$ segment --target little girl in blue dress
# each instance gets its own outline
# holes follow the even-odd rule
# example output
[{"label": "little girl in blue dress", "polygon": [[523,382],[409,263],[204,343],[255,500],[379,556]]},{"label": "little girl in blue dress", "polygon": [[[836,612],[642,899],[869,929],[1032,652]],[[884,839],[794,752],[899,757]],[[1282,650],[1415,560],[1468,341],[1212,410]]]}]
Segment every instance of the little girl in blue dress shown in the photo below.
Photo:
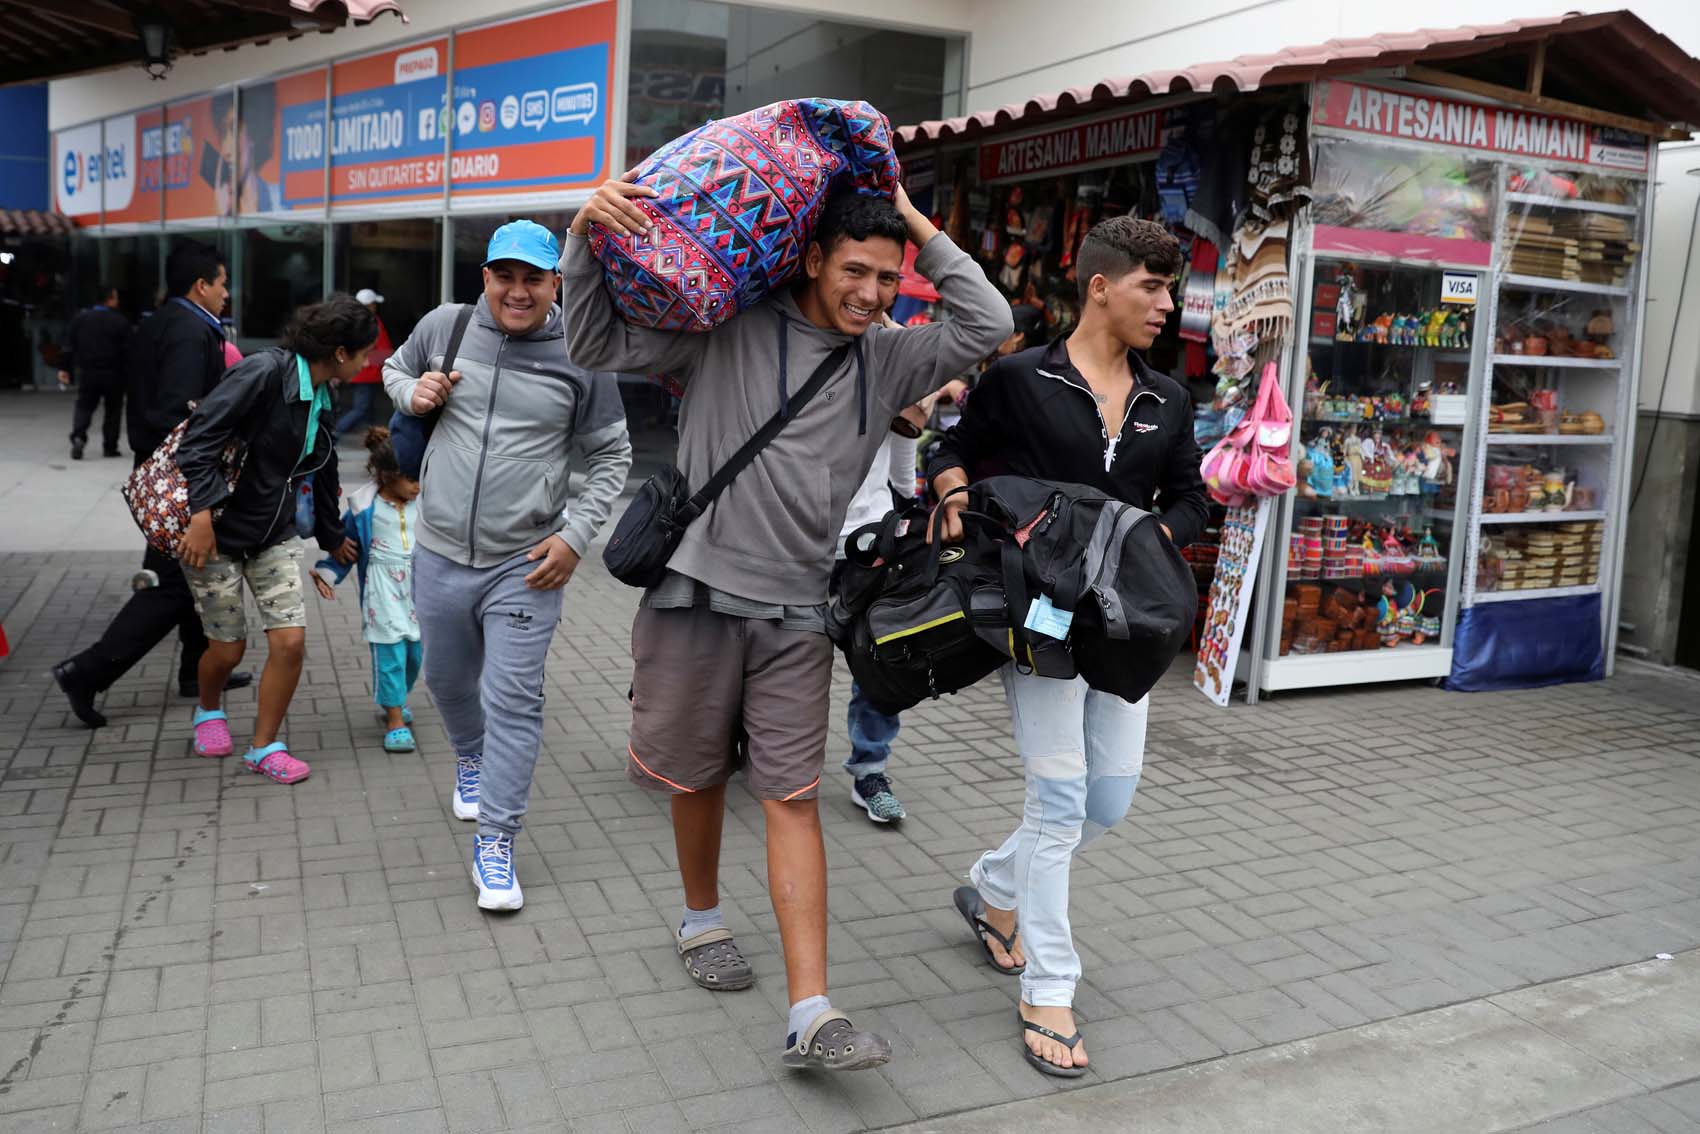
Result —
[{"label": "little girl in blue dress", "polygon": [[[386,719],[385,751],[410,752],[416,747],[406,700],[420,673],[422,654],[419,624],[413,601],[412,555],[416,537],[418,481],[402,474],[386,427],[371,427],[363,440],[370,455],[367,467],[373,481],[348,494],[343,527],[360,548],[357,561],[364,639],[371,646],[374,696]],[[351,567],[325,558],[313,570],[314,583],[323,598],[334,599],[333,586],[345,579]]]}]

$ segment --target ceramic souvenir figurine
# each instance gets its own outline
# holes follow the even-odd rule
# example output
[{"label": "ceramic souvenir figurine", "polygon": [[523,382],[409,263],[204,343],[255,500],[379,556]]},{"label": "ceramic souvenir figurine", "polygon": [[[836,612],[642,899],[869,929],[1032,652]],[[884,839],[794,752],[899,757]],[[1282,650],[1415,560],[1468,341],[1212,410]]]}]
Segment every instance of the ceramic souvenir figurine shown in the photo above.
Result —
[{"label": "ceramic souvenir figurine", "polygon": [[1381,596],[1377,605],[1378,616],[1377,623],[1377,631],[1384,647],[1396,646],[1399,640],[1398,625],[1400,612],[1396,599],[1395,583],[1390,578],[1382,583]]},{"label": "ceramic souvenir figurine", "polygon": [[1383,313],[1374,322],[1374,342],[1385,345],[1389,342],[1389,336],[1393,321],[1393,315]]},{"label": "ceramic souvenir figurine", "polygon": [[1433,347],[1441,346],[1447,314],[1444,310],[1436,310],[1428,315],[1425,333],[1425,345]]},{"label": "ceramic souvenir figurine", "polygon": [[1547,472],[1542,479],[1542,509],[1547,512],[1562,512],[1571,504],[1574,488],[1574,481],[1567,480],[1563,469]]},{"label": "ceramic souvenir figurine", "polygon": [[1323,429],[1312,442],[1309,449],[1309,459],[1312,467],[1309,482],[1318,498],[1328,499],[1332,497],[1334,486],[1334,468],[1330,440],[1331,430]]},{"label": "ceramic souvenir figurine", "polygon": [[1453,474],[1451,459],[1455,452],[1444,447],[1439,433],[1431,430],[1425,436],[1421,447],[1422,465],[1421,475],[1422,491],[1425,495],[1436,495],[1443,486],[1452,484]]},{"label": "ceramic souvenir figurine", "polygon": [[1297,491],[1300,498],[1313,500],[1317,498],[1317,494],[1311,482],[1315,467],[1309,457],[1305,456],[1300,459],[1297,470]]},{"label": "ceramic souvenir figurine", "polygon": [[1445,561],[1433,532],[1432,526],[1426,526],[1418,544],[1417,557],[1419,569],[1432,570],[1444,569]]},{"label": "ceramic souvenir figurine", "polygon": [[1347,427],[1344,441],[1345,459],[1348,471],[1347,494],[1351,496],[1362,495],[1363,463],[1362,442],[1358,435],[1357,425],[1351,425]]},{"label": "ceramic souvenir figurine", "polygon": [[1350,268],[1343,268],[1336,280],[1338,291],[1336,307],[1336,341],[1354,342],[1358,325],[1355,313],[1358,309],[1356,298],[1356,283]]}]

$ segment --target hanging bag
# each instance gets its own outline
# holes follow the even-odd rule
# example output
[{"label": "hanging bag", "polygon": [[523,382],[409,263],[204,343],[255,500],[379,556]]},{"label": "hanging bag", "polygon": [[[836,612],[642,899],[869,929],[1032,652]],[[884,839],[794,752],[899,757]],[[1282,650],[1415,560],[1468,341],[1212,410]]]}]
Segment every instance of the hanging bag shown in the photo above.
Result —
[{"label": "hanging bag", "polygon": [[1280,387],[1276,365],[1270,361],[1260,376],[1258,398],[1253,408],[1236,428],[1219,440],[1201,462],[1200,472],[1216,502],[1229,506],[1243,506],[1256,497],[1281,495],[1295,487],[1296,473],[1289,453],[1293,417]]},{"label": "hanging bag", "polygon": [[[178,554],[180,542],[188,530],[190,518],[188,482],[175,460],[190,421],[186,419],[174,428],[150,457],[135,468],[120,486],[120,491],[148,545],[174,559]],[[243,461],[243,446],[233,439],[221,453],[221,470],[227,490],[234,493]],[[216,523],[224,508],[212,508],[212,518]]]}]

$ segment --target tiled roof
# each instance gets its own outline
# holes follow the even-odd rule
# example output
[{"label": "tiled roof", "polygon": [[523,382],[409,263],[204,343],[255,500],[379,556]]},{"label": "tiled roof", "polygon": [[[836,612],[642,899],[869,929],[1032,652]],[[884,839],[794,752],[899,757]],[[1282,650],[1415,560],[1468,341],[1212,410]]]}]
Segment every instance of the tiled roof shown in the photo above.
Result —
[{"label": "tiled roof", "polygon": [[962,117],[925,122],[898,129],[899,146],[961,138],[1032,125],[1073,112],[1173,94],[1249,92],[1267,87],[1303,83],[1319,77],[1416,64],[1435,65],[1549,39],[1548,74],[1553,74],[1560,54],[1572,59],[1591,81],[1647,107],[1647,116],[1664,122],[1700,124],[1700,62],[1628,11],[1506,21],[1502,23],[1328,40],[1324,44],[1287,48],[1271,54],[1247,54],[1227,61],[1108,79]]},{"label": "tiled roof", "polygon": [[63,234],[71,232],[74,226],[68,218],[56,212],[28,209],[0,209],[0,235],[13,236],[29,236]]}]

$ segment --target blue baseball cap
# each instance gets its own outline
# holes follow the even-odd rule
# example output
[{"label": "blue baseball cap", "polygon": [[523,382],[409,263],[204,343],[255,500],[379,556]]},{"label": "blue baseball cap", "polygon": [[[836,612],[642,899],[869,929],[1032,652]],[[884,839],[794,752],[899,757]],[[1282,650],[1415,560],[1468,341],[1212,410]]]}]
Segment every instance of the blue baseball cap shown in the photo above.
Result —
[{"label": "blue baseball cap", "polygon": [[546,270],[557,271],[562,252],[557,239],[547,228],[530,220],[518,220],[505,224],[496,230],[488,244],[485,265],[502,260],[515,260]]}]

